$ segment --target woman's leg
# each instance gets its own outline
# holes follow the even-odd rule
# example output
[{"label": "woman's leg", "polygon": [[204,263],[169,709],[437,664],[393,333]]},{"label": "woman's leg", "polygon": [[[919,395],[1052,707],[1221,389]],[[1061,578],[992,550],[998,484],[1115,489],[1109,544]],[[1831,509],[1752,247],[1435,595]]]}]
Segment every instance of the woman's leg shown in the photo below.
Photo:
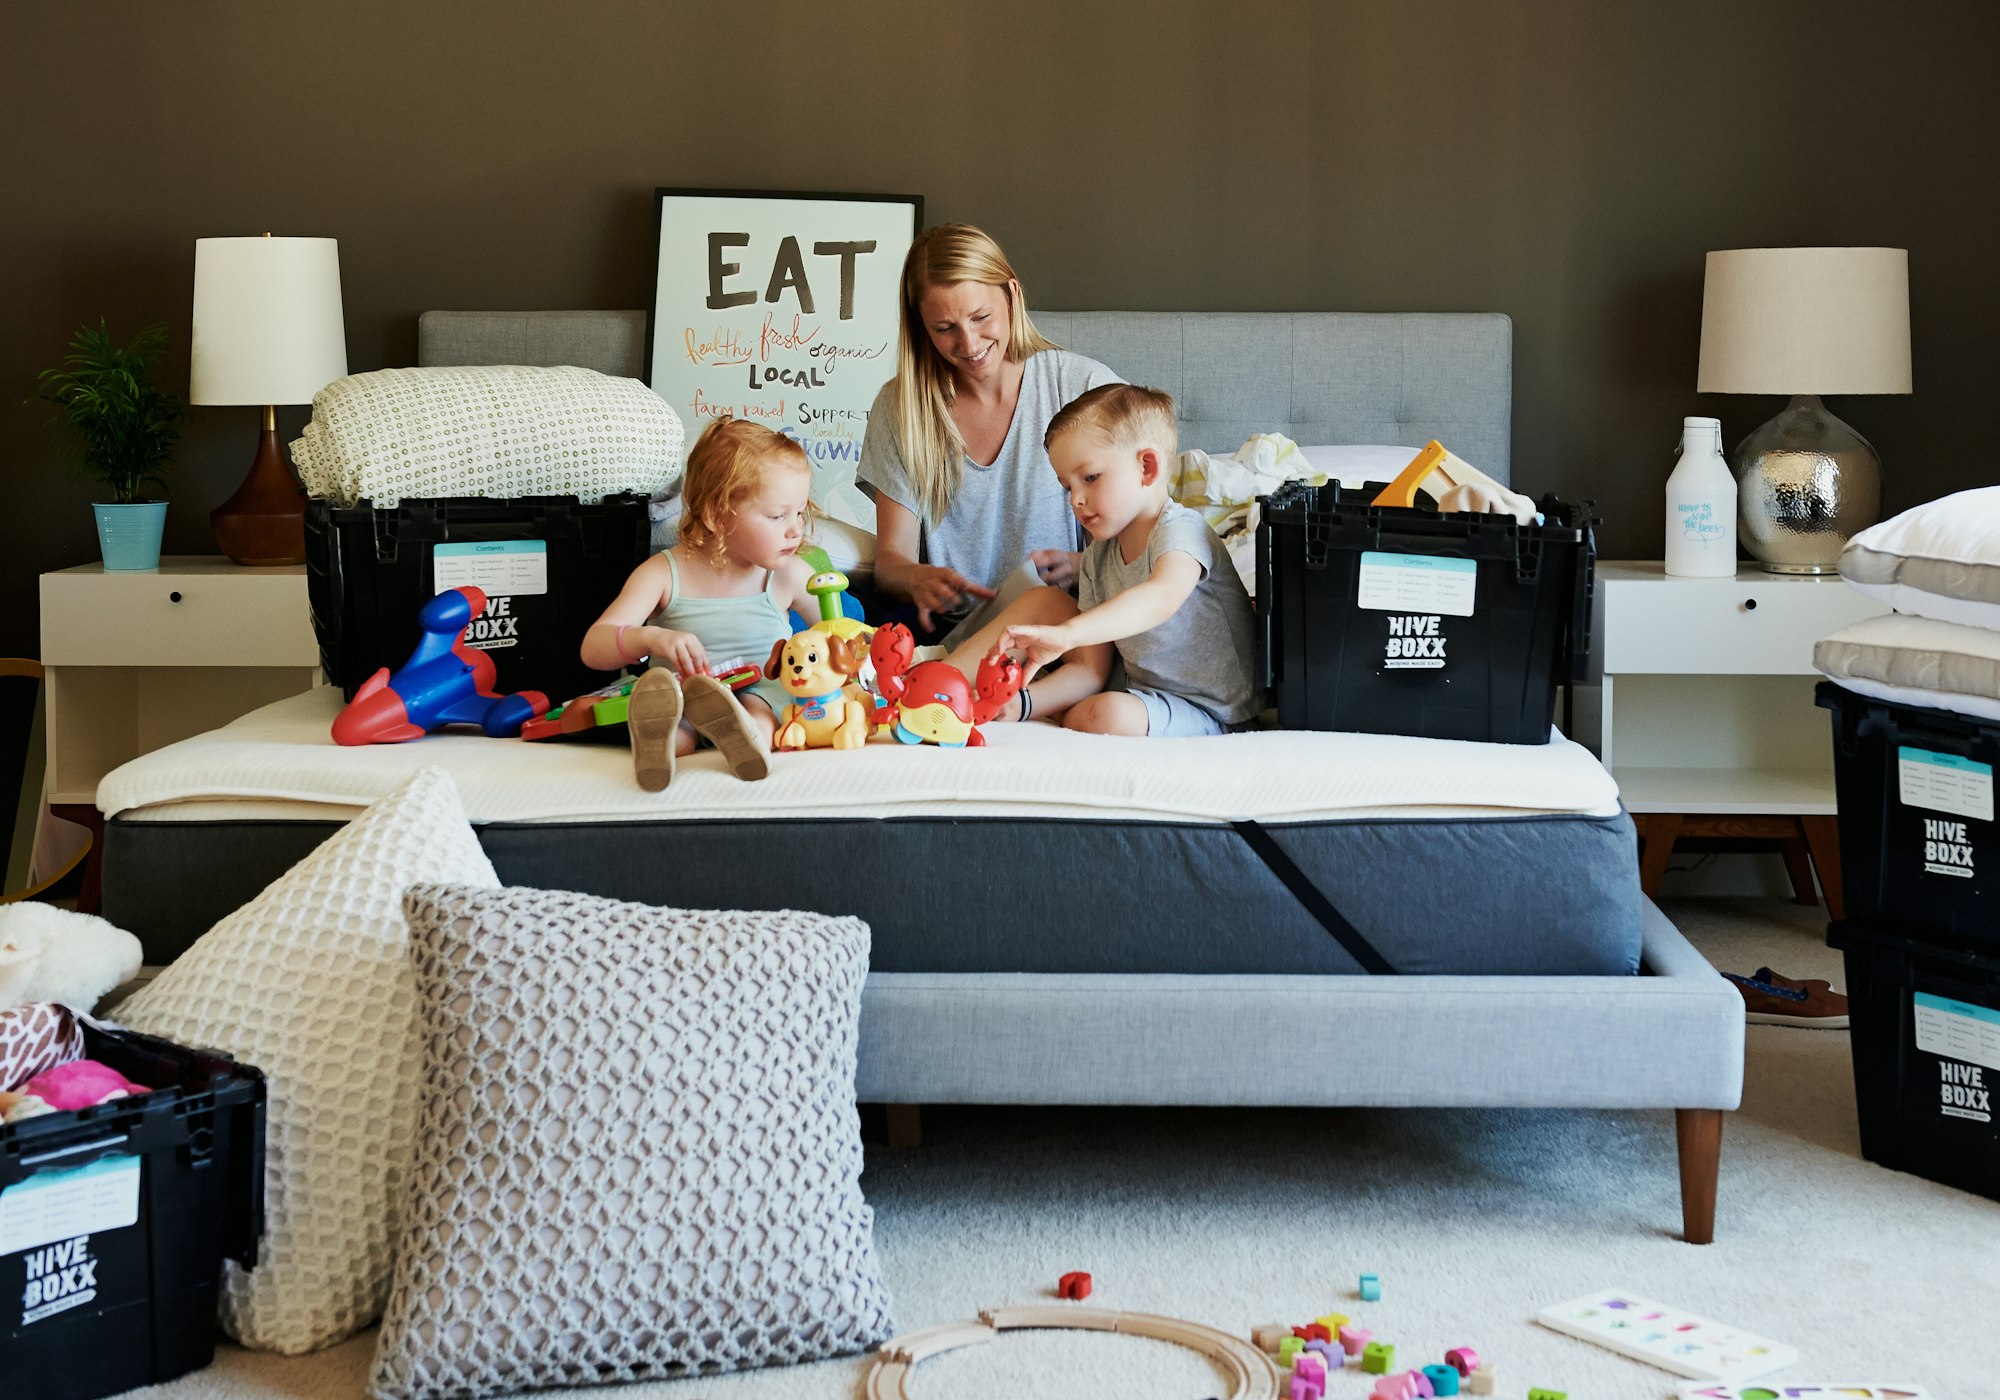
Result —
[{"label": "woman's leg", "polygon": [[[1017,596],[1005,609],[963,640],[945,659],[970,679],[974,679],[979,665],[1010,625],[1055,625],[1074,617],[1079,610],[1076,600],[1063,590],[1040,585]],[[1085,697],[1101,691],[1111,668],[1112,648],[1107,644],[1078,649],[1066,654],[1060,667],[1042,672],[1029,687],[1032,718],[1056,718]],[[1017,718],[1016,712],[999,716],[1002,721]]]}]

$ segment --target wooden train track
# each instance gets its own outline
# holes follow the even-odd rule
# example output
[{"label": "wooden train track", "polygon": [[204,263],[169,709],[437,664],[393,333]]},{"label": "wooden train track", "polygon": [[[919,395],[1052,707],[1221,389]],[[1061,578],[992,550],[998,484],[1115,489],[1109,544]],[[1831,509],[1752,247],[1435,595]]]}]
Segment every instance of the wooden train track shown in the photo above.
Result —
[{"label": "wooden train track", "polygon": [[1248,1341],[1196,1322],[1157,1315],[1068,1306],[1026,1305],[982,1310],[978,1321],[947,1323],[894,1338],[882,1345],[866,1377],[866,1400],[917,1400],[911,1386],[916,1367],[929,1358],[966,1346],[990,1342],[1005,1331],[1027,1329],[1092,1330],[1144,1337],[1194,1350],[1222,1367],[1233,1383],[1226,1400],[1279,1400],[1280,1373],[1271,1358]]}]

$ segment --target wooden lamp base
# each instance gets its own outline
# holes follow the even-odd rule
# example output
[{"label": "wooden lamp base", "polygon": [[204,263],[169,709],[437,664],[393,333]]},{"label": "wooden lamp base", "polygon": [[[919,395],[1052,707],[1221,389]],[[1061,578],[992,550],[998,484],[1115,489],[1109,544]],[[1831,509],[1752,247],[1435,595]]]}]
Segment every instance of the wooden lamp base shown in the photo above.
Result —
[{"label": "wooden lamp base", "polygon": [[279,446],[274,407],[267,407],[258,450],[248,474],[231,497],[210,514],[219,549],[235,563],[246,566],[294,565],[304,561],[304,518],[305,496]]}]

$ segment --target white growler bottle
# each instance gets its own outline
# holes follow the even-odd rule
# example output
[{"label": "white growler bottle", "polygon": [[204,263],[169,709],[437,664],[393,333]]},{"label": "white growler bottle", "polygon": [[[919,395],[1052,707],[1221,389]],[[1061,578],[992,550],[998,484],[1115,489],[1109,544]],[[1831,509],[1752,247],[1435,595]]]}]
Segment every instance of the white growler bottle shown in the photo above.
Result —
[{"label": "white growler bottle", "polygon": [[1720,448],[1720,421],[1712,417],[1685,417],[1680,457],[1665,486],[1666,519],[1664,565],[1667,575],[1686,577],[1733,577],[1737,568],[1737,481]]}]

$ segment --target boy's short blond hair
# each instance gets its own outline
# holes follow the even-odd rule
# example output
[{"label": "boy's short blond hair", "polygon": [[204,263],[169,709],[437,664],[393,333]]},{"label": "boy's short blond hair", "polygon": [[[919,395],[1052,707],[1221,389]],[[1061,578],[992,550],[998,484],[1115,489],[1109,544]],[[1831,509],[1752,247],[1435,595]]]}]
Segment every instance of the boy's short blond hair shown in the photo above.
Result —
[{"label": "boy's short blond hair", "polygon": [[1051,420],[1044,437],[1045,449],[1066,432],[1082,429],[1095,431],[1115,444],[1156,448],[1170,463],[1178,454],[1177,414],[1173,398],[1162,390],[1116,382],[1090,389],[1059,411]]}]

